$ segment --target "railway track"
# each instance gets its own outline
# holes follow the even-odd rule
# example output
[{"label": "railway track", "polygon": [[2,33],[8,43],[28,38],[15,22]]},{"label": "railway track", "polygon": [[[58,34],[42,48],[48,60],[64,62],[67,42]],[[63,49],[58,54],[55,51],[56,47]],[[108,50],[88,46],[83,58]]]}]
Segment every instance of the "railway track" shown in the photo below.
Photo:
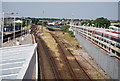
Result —
[{"label": "railway track", "polygon": [[[104,75],[103,75],[90,63],[86,58],[81,55],[79,56],[82,57],[94,70],[98,72],[103,79],[105,81],[107,81]],[[62,42],[66,48],[67,48],[67,45],[66,46],[67,43],[63,40],[62,41]],[[74,57],[75,57],[71,52],[71,50],[67,49],[69,51],[70,54]],[[77,46],[77,48],[82,49],[82,47]],[[73,46],[72,44],[71,46]]]},{"label": "railway track", "polygon": [[[50,32],[49,32],[55,40],[56,42],[57,44],[58,42],[58,47],[62,55],[63,56],[67,66],[68,66],[68,68],[70,72],[71,73],[74,80],[75,81],[84,81],[82,80],[87,81],[85,80],[89,81],[93,81],[92,80],[88,74],[85,70],[85,68],[83,68],[76,58],[71,52],[69,49],[65,49],[68,47],[65,46],[63,41],[60,41],[56,35]],[[55,79],[55,80],[59,80],[62,79],[61,75],[56,64],[55,60],[50,51],[49,49],[48,51],[48,48],[45,43],[41,38],[42,37],[38,36],[37,35],[38,41],[39,42],[41,47],[40,47],[43,52],[44,50],[44,54],[47,56],[50,66],[51,66],[51,69],[54,75]],[[44,68],[43,61],[40,61],[39,65],[42,65],[39,67],[42,71],[42,79],[45,79],[46,78],[44,70],[45,70]],[[42,56],[39,56],[41,60],[42,60]],[[71,61],[69,57],[72,57],[72,61]],[[34,34],[38,35],[40,33],[35,34],[37,33]]]},{"label": "railway track", "polygon": [[[80,57],[82,57],[94,70],[99,73],[100,75],[103,79],[100,81],[108,81],[108,79],[106,79],[106,77],[102,74],[101,74],[102,73],[98,71],[86,58],[81,55]],[[71,55],[75,58],[76,62],[78,62],[78,63],[83,70],[85,69],[81,67],[81,66],[73,54],[72,54],[70,49],[67,49]],[[68,43],[67,43],[63,40],[59,40],[64,44],[65,48],[68,48]],[[77,46],[77,48],[82,49],[81,47]],[[111,78],[109,79],[112,81],[113,81]],[[58,36],[55,37],[60,38]],[[71,46],[73,46],[72,44]],[[89,75],[88,74],[88,76],[89,76]],[[92,78],[92,80],[93,80],[93,79]]]},{"label": "railway track", "polygon": [[[14,33],[6,35],[3,37],[3,42],[7,42],[8,40],[12,40],[13,39],[13,35]],[[15,38],[22,36],[21,35],[21,31],[17,32],[15,32]],[[23,34],[24,35],[26,32],[23,33]]]},{"label": "railway track", "polygon": [[[72,74],[74,80],[76,81],[80,80],[81,81],[83,80],[92,81],[90,77],[86,72],[84,68],[82,67],[78,61],[74,56],[69,50],[67,50],[62,41],[60,41],[56,35],[50,32],[50,33],[54,39],[55,39],[58,44],[58,47],[61,52],[61,53],[63,56],[68,66],[70,71]],[[73,59],[70,59],[71,58]]]},{"label": "railway track", "polygon": [[[49,50],[45,43],[39,35],[35,36],[37,37],[37,42],[38,42],[40,47],[39,48],[41,49],[37,49],[42,51],[40,52],[44,55],[46,55],[47,59],[48,60],[51,67],[51,69],[53,73],[55,79],[54,80],[56,81],[61,80],[62,81],[62,77],[58,69],[58,67],[53,56],[52,55],[51,51]],[[43,64],[43,63],[42,59],[43,61],[42,56],[39,55],[40,61],[39,65],[41,66],[39,68],[41,69],[42,73],[41,78],[44,80],[46,80],[46,76],[44,71],[45,71],[44,67],[45,68]],[[39,34],[39,33],[38,32],[38,34]],[[40,71],[41,70],[39,70],[39,71]]]}]

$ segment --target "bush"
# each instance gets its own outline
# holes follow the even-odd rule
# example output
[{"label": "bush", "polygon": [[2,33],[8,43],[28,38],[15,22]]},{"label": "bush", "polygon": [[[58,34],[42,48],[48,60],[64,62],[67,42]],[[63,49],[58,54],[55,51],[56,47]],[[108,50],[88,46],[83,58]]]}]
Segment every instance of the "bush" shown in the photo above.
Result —
[{"label": "bush", "polygon": [[68,25],[64,25],[66,26],[62,26],[61,28],[63,31],[64,32],[68,32],[71,37],[75,37],[72,31],[69,31],[70,26]]},{"label": "bush", "polygon": [[41,25],[42,25],[42,23],[44,22],[40,21],[36,24]]},{"label": "bush", "polygon": [[66,26],[62,26],[61,29],[65,32],[69,32],[69,30],[70,26],[68,25],[64,25]]},{"label": "bush", "polygon": [[75,37],[74,33],[71,31],[69,31],[69,33],[71,37]]}]

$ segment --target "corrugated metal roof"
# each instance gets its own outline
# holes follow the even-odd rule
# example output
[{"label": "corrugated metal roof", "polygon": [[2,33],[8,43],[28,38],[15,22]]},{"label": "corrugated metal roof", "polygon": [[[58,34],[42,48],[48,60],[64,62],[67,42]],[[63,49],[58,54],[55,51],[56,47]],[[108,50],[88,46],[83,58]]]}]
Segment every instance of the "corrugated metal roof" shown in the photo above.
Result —
[{"label": "corrugated metal roof", "polygon": [[16,46],[8,47],[0,48],[0,80],[5,79],[23,79],[24,75],[26,72],[31,59],[34,53],[36,46],[36,44],[29,44],[27,45]]}]

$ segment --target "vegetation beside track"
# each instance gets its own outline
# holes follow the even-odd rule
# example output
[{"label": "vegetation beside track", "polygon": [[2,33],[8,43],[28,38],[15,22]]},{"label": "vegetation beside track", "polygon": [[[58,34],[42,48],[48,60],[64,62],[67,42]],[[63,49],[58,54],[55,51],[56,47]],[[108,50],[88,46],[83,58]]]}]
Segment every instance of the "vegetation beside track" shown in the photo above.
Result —
[{"label": "vegetation beside track", "polygon": [[67,32],[67,34],[68,32],[71,37],[75,37],[72,31],[69,31],[70,26],[68,25],[64,25],[66,26],[62,26],[61,29],[63,30],[63,34]]}]

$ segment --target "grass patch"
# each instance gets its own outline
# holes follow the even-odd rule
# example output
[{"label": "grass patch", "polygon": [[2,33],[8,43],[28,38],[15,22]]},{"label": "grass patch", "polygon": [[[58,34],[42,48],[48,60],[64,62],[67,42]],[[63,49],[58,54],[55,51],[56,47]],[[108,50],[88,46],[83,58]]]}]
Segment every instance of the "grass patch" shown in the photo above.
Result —
[{"label": "grass patch", "polygon": [[46,32],[44,32],[44,36],[51,36],[51,34]]}]

